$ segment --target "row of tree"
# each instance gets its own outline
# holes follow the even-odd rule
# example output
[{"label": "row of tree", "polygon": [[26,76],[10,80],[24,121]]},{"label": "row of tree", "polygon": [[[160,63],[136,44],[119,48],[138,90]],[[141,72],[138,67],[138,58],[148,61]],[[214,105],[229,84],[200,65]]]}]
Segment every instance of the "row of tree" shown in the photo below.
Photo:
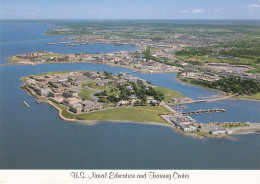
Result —
[{"label": "row of tree", "polygon": [[210,88],[212,88],[231,93],[242,95],[246,94],[247,95],[251,95],[260,92],[260,83],[252,80],[243,80],[239,78],[226,78],[226,77],[217,81],[211,82],[193,79],[184,79],[185,81],[190,82],[194,84],[199,85]]},{"label": "row of tree", "polygon": [[[110,95],[108,95],[106,90],[103,91],[99,93],[97,93],[94,95],[99,97],[99,102],[103,102],[103,103],[107,102],[114,103],[118,102],[122,100],[130,100],[130,96],[133,95],[135,95],[139,100],[140,98],[141,102],[137,102],[133,105],[147,105],[147,96],[152,96],[155,100],[160,101],[161,101],[164,99],[164,95],[162,92],[154,90],[154,88],[150,87],[147,88],[146,86],[139,83],[138,83],[130,82],[132,83],[128,83],[133,87],[133,91],[131,91],[128,89],[127,89],[126,85],[122,85],[118,86],[120,91],[120,92],[119,96],[115,96],[114,94]],[[153,105],[155,104],[150,104]]]}]

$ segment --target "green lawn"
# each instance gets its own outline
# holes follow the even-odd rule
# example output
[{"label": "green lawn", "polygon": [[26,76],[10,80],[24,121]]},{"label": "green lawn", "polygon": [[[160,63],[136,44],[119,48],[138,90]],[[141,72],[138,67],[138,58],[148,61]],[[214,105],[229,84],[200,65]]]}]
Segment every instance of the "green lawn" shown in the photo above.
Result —
[{"label": "green lawn", "polygon": [[183,95],[173,90],[167,88],[159,87],[157,87],[153,88],[157,91],[161,91],[160,92],[164,93],[165,97],[164,101],[167,102],[171,102],[171,99],[174,98],[184,97]]},{"label": "green lawn", "polygon": [[8,57],[8,60],[12,63],[18,62],[17,61],[17,59],[16,61],[15,56],[10,56],[12,57]]},{"label": "green lawn", "polygon": [[256,62],[255,61],[254,59],[241,58],[237,58],[239,59],[239,61],[235,61],[227,59],[222,59],[213,57],[197,56],[175,56],[178,58],[184,61],[184,62],[186,61],[190,61],[194,60],[204,62],[224,63],[235,64],[239,64],[252,65]]},{"label": "green lawn", "polygon": [[260,38],[260,34],[252,34],[248,36],[247,39],[258,38]]},{"label": "green lawn", "polygon": [[36,76],[40,76],[51,75],[64,74],[66,74],[74,71],[59,71],[57,72],[49,72],[41,74],[37,74]]},{"label": "green lawn", "polygon": [[240,98],[246,98],[253,99],[260,100],[260,92],[253,95],[248,96],[250,95],[237,96]]},{"label": "green lawn", "polygon": [[94,89],[100,90],[104,90],[107,88],[105,87],[99,86],[97,85],[97,81],[86,81],[88,82],[83,82],[82,84],[83,86],[87,86]]},{"label": "green lawn", "polygon": [[52,102],[53,104],[61,109],[62,109],[62,115],[67,118],[72,119],[76,119],[77,117],[77,115],[70,113],[67,111],[67,107],[64,106],[56,103],[54,102]]},{"label": "green lawn", "polygon": [[81,92],[77,94],[79,94],[80,97],[81,95],[84,99],[88,100],[92,100],[92,98],[88,95],[90,94],[96,91],[96,90],[85,89],[81,89]]},{"label": "green lawn", "polygon": [[106,90],[108,95],[119,95],[119,90],[116,86],[115,84],[107,84],[105,88],[105,86],[98,86],[96,81],[86,81],[88,82],[83,82],[82,84],[83,86],[87,86],[93,89],[100,90]]},{"label": "green lawn", "polygon": [[192,56],[187,56],[177,55],[179,56],[174,56],[177,58],[183,61],[184,61]]},{"label": "green lawn", "polygon": [[77,115],[67,112],[65,106],[60,105],[53,103],[57,106],[62,109],[62,115],[67,118],[82,120],[103,120],[101,121],[110,120],[121,120],[137,122],[151,122],[166,123],[159,115],[163,114],[167,114],[171,112],[163,106],[158,106],[128,107],[121,107],[105,110],[101,110],[101,111],[83,114]]}]

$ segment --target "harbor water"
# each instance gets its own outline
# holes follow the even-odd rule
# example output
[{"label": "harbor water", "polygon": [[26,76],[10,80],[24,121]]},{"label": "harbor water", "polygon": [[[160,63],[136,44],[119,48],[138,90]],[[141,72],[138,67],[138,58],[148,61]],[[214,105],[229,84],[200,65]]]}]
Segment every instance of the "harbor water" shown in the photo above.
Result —
[{"label": "harbor water", "polygon": [[[64,121],[59,118],[57,110],[48,104],[44,103],[39,104],[21,88],[22,83],[19,78],[28,75],[54,71],[106,71],[115,73],[132,71],[131,70],[119,67],[111,67],[107,65],[86,63],[62,64],[22,65],[8,65],[0,67],[0,169],[7,169],[260,169],[260,135],[256,134],[238,135],[231,139],[215,138],[208,138],[201,140],[176,133],[173,129],[164,126],[124,123],[116,123],[104,122],[90,126]],[[46,43],[55,42],[57,38],[62,38],[66,36],[51,36],[43,35],[44,31],[51,29],[53,25],[40,23],[1,23],[1,34],[6,36],[1,41],[1,63],[8,62],[5,58],[9,56],[42,50],[63,53],[72,53],[79,52],[98,53],[112,52],[124,50],[128,51],[138,49],[131,46],[117,46],[109,44],[96,44],[67,47],[60,45],[46,45]],[[255,101],[241,100],[224,100],[214,102],[191,104],[185,106],[189,107],[181,111],[191,111],[201,109],[222,108],[227,110],[223,113],[218,113],[195,115],[189,115],[201,122],[216,121],[241,121],[260,122],[260,103]],[[152,74],[132,73],[133,76],[137,76],[158,85],[175,90],[194,99],[200,99],[220,94],[221,93],[190,85],[184,84],[175,79],[176,73]],[[30,108],[24,105],[23,101],[27,102]]]}]

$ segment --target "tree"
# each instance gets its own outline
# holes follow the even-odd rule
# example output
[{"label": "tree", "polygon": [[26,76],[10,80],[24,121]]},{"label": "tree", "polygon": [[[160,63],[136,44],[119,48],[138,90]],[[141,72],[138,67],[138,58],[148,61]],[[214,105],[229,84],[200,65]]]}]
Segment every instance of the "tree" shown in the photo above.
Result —
[{"label": "tree", "polygon": [[139,101],[135,101],[133,105],[135,106],[139,106],[140,104],[140,102]]},{"label": "tree", "polygon": [[111,102],[113,103],[114,102],[118,102],[120,100],[114,95],[110,95],[110,97],[109,95],[107,99]]},{"label": "tree", "polygon": [[150,105],[152,106],[156,106],[157,104],[157,103],[150,101]]}]

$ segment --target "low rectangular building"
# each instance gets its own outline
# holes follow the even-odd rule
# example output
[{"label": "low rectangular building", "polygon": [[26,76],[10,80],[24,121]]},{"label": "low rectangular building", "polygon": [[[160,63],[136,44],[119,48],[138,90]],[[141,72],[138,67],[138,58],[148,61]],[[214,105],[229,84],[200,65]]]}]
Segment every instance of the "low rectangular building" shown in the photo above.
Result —
[{"label": "low rectangular building", "polygon": [[83,108],[81,104],[75,104],[70,106],[69,105],[69,110],[74,113],[76,114],[80,114],[82,112]]},{"label": "low rectangular building", "polygon": [[221,128],[217,128],[215,129],[210,131],[209,133],[212,134],[216,134],[214,135],[218,134],[222,134],[226,133],[226,130]]},{"label": "low rectangular building", "polygon": [[69,98],[78,97],[78,93],[74,91],[70,91],[72,90],[68,91],[64,91],[63,95],[65,98]]},{"label": "low rectangular building", "polygon": [[197,131],[197,128],[192,125],[184,124],[185,125],[181,125],[180,128],[185,132],[192,132]]},{"label": "low rectangular building", "polygon": [[83,100],[76,98],[65,98],[63,101],[64,104],[68,106],[75,104],[77,104],[81,102]]},{"label": "low rectangular building", "polygon": [[58,104],[61,104],[63,102],[64,98],[62,97],[54,97],[56,98],[50,97],[49,99],[54,102]]}]

